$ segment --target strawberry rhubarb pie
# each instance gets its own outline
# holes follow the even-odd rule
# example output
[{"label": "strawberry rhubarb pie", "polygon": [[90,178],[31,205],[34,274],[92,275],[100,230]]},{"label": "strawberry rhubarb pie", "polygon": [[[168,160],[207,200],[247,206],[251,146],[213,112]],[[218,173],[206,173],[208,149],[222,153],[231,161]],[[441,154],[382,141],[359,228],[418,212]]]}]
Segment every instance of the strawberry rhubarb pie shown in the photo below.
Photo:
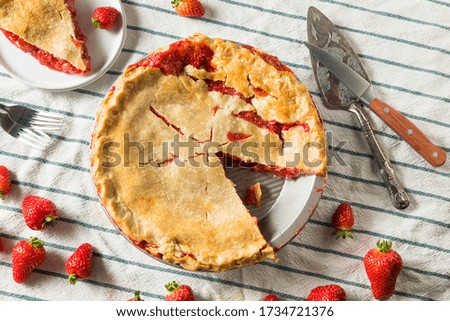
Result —
[{"label": "strawberry rhubarb pie", "polygon": [[91,153],[92,174],[102,205],[120,230],[136,244],[158,258],[190,270],[222,271],[253,264],[268,259],[276,260],[275,251],[266,241],[225,173],[224,166],[227,160],[256,171],[286,179],[294,179],[302,175],[326,175],[326,151],[323,125],[308,91],[293,73],[276,58],[255,48],[220,39],[211,39],[199,33],[156,51],[139,62],[128,67],[106,96],[98,112],[92,138]]},{"label": "strawberry rhubarb pie", "polygon": [[86,46],[86,38],[82,32],[76,19],[76,11],[74,5],[74,0],[0,0],[0,29],[9,41],[23,51],[30,54],[42,64],[54,70],[71,74],[85,75],[91,71],[90,60]]}]

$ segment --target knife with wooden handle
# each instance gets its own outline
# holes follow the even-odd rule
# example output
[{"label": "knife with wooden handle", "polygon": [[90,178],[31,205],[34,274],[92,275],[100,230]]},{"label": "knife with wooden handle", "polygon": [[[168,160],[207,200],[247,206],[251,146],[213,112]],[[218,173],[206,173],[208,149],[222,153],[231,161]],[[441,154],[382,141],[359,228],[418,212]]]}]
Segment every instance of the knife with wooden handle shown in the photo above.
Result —
[{"label": "knife with wooden handle", "polygon": [[328,69],[333,74],[361,100],[365,104],[374,112],[418,153],[428,162],[435,167],[443,165],[446,160],[446,152],[442,149],[436,146],[426,137],[424,133],[409,120],[398,111],[375,96],[371,83],[347,65],[326,51],[315,46],[309,43],[304,43],[320,63]]}]

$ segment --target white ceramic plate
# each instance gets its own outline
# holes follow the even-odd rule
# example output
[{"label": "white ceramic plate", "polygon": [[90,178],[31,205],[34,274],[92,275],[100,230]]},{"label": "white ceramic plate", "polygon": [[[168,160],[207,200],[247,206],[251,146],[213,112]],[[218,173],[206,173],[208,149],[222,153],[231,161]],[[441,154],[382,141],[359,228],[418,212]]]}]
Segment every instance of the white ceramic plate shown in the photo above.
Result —
[{"label": "white ceramic plate", "polygon": [[[52,70],[42,65],[29,54],[23,52],[12,44],[0,33],[0,65],[13,77],[33,87],[54,91],[64,91],[71,90],[85,86],[102,76],[114,63],[121,52],[125,40],[126,30],[126,15],[122,4],[120,0],[102,0],[101,2],[88,0],[76,0],[75,4],[77,11],[77,20],[79,21],[81,30],[88,37],[88,52],[91,57],[92,73],[87,76],[72,75]],[[112,6],[122,13],[115,26],[109,30],[95,29],[91,22],[91,18],[94,11],[97,6]]]}]

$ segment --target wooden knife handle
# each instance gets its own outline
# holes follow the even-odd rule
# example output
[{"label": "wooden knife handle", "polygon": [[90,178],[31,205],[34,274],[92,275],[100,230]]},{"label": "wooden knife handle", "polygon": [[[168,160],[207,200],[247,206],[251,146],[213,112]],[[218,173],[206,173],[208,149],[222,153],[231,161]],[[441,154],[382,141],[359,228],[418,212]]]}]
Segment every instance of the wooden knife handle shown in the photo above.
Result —
[{"label": "wooden knife handle", "polygon": [[369,107],[375,113],[414,149],[417,152],[428,162],[435,167],[443,165],[446,160],[446,152],[440,148],[436,146],[427,138],[423,132],[419,130],[416,126],[398,111],[389,105],[376,98],[370,102]]}]

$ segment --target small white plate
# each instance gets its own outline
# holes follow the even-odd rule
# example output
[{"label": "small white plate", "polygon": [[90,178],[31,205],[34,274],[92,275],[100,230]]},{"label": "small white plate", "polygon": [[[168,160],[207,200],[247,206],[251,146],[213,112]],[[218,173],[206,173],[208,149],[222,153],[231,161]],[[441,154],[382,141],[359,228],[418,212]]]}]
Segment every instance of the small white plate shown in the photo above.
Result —
[{"label": "small white plate", "polygon": [[[40,64],[37,60],[30,55],[23,52],[12,44],[0,33],[0,65],[13,77],[33,87],[54,91],[64,91],[71,90],[82,87],[96,80],[107,72],[114,63],[120,54],[125,40],[126,30],[127,25],[125,11],[120,0],[102,0],[102,2],[86,0],[76,0],[75,4],[77,11],[77,16],[82,32],[87,36],[88,40],[87,44],[88,52],[91,57],[92,73],[87,76],[72,75],[52,70],[49,68]],[[94,11],[97,6],[111,6],[116,8],[121,14],[115,26],[109,30],[96,29],[91,22],[91,18]]]}]

